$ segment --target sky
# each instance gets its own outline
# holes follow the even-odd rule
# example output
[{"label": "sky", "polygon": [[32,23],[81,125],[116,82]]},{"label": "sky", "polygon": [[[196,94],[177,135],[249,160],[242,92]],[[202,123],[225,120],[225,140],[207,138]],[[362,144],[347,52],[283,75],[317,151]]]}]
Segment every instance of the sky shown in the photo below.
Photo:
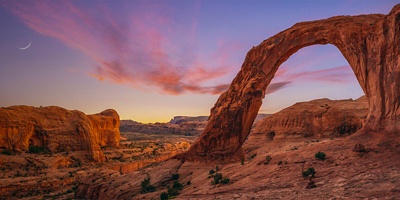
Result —
[{"label": "sky", "polygon": [[[354,15],[376,13],[387,14],[397,2],[393,0],[338,0],[332,1],[310,0],[209,0],[202,1],[172,0],[89,0],[81,1],[39,0],[35,1],[21,0],[0,0],[0,106],[24,105],[41,106],[57,105],[70,110],[79,110],[89,114],[97,113],[109,108],[115,109],[119,114],[121,119],[130,119],[145,123],[169,121],[173,116],[183,115],[192,116],[207,115],[221,93],[225,91],[240,69],[248,50],[270,37],[290,27],[298,22],[316,20],[338,15]],[[340,99],[357,98],[364,95],[349,65],[337,48],[331,45],[316,45],[301,49],[282,64],[267,91],[260,113],[274,113],[297,102],[321,98]]]}]

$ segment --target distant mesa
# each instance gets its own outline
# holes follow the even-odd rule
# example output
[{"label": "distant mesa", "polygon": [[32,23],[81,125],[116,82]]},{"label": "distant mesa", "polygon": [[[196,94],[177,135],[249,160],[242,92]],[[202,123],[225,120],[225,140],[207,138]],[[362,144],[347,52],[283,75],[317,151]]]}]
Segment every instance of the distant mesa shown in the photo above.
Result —
[{"label": "distant mesa", "polygon": [[208,120],[208,116],[199,116],[195,117],[185,116],[176,116],[172,119],[171,119],[169,123],[172,124],[180,124],[184,122],[201,122],[206,121]]},{"label": "distant mesa", "polygon": [[82,112],[75,110],[67,110],[63,108],[55,106],[44,107],[20,106],[12,106],[10,107],[0,108],[0,148],[16,151],[24,152],[31,146],[43,147],[52,153],[75,151],[82,151],[89,152],[91,160],[99,162],[106,160],[100,148],[101,146],[119,146],[120,134],[119,129],[120,121],[118,113],[114,110],[110,109],[104,111],[98,114],[90,115],[86,115]]}]

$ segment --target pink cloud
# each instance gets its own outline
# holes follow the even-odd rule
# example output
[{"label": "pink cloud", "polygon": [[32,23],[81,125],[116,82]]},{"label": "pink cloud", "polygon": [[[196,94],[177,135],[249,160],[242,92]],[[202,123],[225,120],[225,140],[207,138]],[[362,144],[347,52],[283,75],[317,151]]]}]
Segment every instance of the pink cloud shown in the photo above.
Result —
[{"label": "pink cloud", "polygon": [[[58,39],[67,45],[79,50],[93,60],[93,71],[89,74],[99,80],[109,81],[119,84],[126,84],[136,88],[156,87],[161,92],[169,94],[179,95],[187,92],[198,93],[218,94],[228,87],[223,84],[216,84],[212,86],[204,86],[207,81],[215,80],[229,73],[232,67],[228,60],[235,48],[244,48],[239,45],[233,48],[220,49],[229,45],[223,45],[212,54],[212,58],[217,64],[211,65],[208,60],[200,59],[194,52],[197,25],[195,15],[190,30],[185,30],[176,26],[176,22],[168,15],[168,11],[164,12],[150,11],[144,4],[142,10],[137,8],[134,12],[117,14],[104,5],[90,8],[76,5],[69,1],[5,1],[1,4],[29,27],[41,34]],[[164,10],[168,10],[162,5],[156,5],[152,4],[151,7],[158,6]],[[198,10],[201,4],[196,4],[194,9]],[[192,41],[186,44],[178,40]]]}]

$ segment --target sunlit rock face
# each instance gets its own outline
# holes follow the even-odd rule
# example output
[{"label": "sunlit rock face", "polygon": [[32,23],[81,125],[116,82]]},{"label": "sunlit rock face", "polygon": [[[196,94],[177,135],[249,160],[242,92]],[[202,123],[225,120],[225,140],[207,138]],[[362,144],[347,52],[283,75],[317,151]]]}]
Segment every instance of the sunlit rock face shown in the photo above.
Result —
[{"label": "sunlit rock face", "polygon": [[269,38],[248,52],[241,69],[229,87],[219,98],[212,109],[209,121],[201,136],[186,154],[186,159],[195,161],[216,160],[228,162],[240,160],[243,156],[242,145],[250,132],[251,127],[264,98],[266,89],[280,65],[301,48],[316,44],[332,44],[339,49],[350,65],[358,81],[366,96],[369,106],[368,113],[365,124],[359,132],[384,133],[398,132],[400,128],[400,95],[399,91],[400,79],[400,5],[396,5],[388,15],[376,14],[353,16],[339,16],[321,20],[299,23]]},{"label": "sunlit rock face", "polygon": [[52,153],[74,151],[88,151],[93,161],[104,161],[105,157],[101,151],[100,147],[105,145],[112,146],[118,146],[120,137],[119,126],[120,121],[117,112],[113,110],[107,110],[97,114],[87,116],[82,112],[75,110],[67,110],[63,108],[54,106],[45,107],[19,106],[11,106],[13,107],[0,108],[0,148],[3,148],[16,151],[26,151],[29,146],[40,146],[44,147]]}]

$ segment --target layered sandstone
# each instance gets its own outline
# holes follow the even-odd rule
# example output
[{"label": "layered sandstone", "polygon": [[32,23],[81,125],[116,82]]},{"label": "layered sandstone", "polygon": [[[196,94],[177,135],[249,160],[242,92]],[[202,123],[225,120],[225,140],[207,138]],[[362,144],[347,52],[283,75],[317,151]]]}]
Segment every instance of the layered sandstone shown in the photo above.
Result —
[{"label": "layered sandstone", "polygon": [[249,51],[240,71],[232,82],[228,90],[221,95],[212,109],[208,124],[199,139],[191,148],[186,155],[186,159],[195,161],[212,160],[237,161],[243,158],[242,145],[250,132],[254,120],[262,103],[267,86],[269,85],[280,65],[284,62],[294,53],[304,47],[317,44],[331,44],[337,47],[349,63],[366,96],[369,106],[366,122],[361,131],[375,133],[379,132],[386,133],[395,133],[400,131],[400,48],[400,4],[397,4],[388,15],[376,14],[353,16],[339,16],[321,20],[299,23],[271,37]]},{"label": "layered sandstone", "polygon": [[113,110],[107,110],[99,114],[86,116],[83,112],[75,110],[67,110],[63,108],[54,106],[45,107],[19,106],[11,106],[13,107],[0,108],[0,148],[3,148],[15,151],[26,151],[29,146],[39,146],[44,147],[52,153],[75,151],[89,151],[94,161],[104,161],[105,157],[101,151],[99,146],[109,145],[116,146],[119,142],[119,115]]},{"label": "layered sandstone", "polygon": [[270,138],[304,137],[326,137],[339,136],[351,134],[361,129],[365,122],[368,112],[368,105],[365,96],[356,100],[337,100],[321,99],[297,103],[274,114],[258,122],[252,130],[251,134],[263,134]]}]

